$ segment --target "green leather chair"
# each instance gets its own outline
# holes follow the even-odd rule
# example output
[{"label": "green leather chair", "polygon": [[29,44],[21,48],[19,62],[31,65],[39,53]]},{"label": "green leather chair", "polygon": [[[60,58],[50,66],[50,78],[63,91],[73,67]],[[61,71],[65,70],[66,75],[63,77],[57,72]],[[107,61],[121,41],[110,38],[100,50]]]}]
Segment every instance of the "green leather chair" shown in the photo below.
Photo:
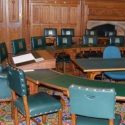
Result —
[{"label": "green leather chair", "polygon": [[121,120],[119,115],[115,115],[115,100],[116,94],[114,89],[110,89],[96,88],[92,88],[85,86],[83,86],[71,85],[69,89],[70,99],[70,109],[72,116],[72,125],[120,125],[120,120]]},{"label": "green leather chair", "polygon": [[11,99],[11,89],[9,87],[7,75],[6,73],[3,73],[1,69],[2,69],[1,64],[0,66],[0,102],[8,102],[9,101],[10,103]]},{"label": "green leather chair", "polygon": [[27,52],[27,50],[25,40],[24,38],[20,38],[22,39],[18,39],[12,40],[12,47],[13,55],[17,55],[22,54]]},{"label": "green leather chair", "polygon": [[[70,64],[71,60],[70,55],[64,52],[62,52],[60,53],[56,56],[56,59],[57,69],[58,71],[61,64],[63,71],[64,73],[66,70],[66,64]],[[64,48],[71,47],[72,43],[72,36],[57,36],[56,39],[56,46],[59,48]]]},{"label": "green leather chair", "polygon": [[60,48],[71,47],[72,43],[72,36],[65,36],[67,35],[63,36],[59,35],[61,36],[57,36],[56,39],[56,46]]},{"label": "green leather chair", "polygon": [[1,42],[3,43],[0,43],[0,61],[1,63],[6,60],[8,59],[8,55],[7,48],[5,42]]},{"label": "green leather chair", "polygon": [[61,31],[61,35],[64,36],[70,36],[74,37],[74,29],[72,28],[62,28]]},{"label": "green leather chair", "polygon": [[[19,112],[23,115],[26,120],[26,125],[30,125],[30,119],[35,120],[34,118],[38,116],[44,116],[44,115],[53,113],[58,112],[59,116],[58,117],[58,125],[62,125],[62,120],[61,115],[62,117],[61,111],[62,113],[61,109],[62,107],[60,101],[56,99],[52,96],[44,92],[40,92],[33,94],[28,94],[28,90],[27,85],[25,73],[21,70],[13,67],[11,66],[9,66],[8,77],[9,81],[9,85],[12,90],[12,92],[14,108],[13,113],[14,111],[14,124],[16,125],[20,124],[18,122],[18,112]],[[18,94],[18,98],[17,96]]]},{"label": "green leather chair", "polygon": [[[4,106],[8,106],[7,105],[12,103],[11,89],[10,89],[7,76],[7,70],[6,71],[4,67],[3,69],[3,67],[0,63],[0,103],[2,103],[7,104]],[[11,110],[13,108],[11,104]],[[12,112],[11,116],[13,114]],[[7,69],[7,67],[5,68]]]},{"label": "green leather chair", "polygon": [[46,38],[43,36],[33,36],[35,37],[31,37],[31,46],[32,50],[43,49],[47,48],[46,47]]}]

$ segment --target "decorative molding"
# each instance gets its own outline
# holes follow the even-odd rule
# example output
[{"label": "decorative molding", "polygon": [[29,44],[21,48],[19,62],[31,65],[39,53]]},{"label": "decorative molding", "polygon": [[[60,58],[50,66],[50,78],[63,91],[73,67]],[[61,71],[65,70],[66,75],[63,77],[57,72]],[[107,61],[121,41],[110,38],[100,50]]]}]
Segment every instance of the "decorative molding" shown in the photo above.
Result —
[{"label": "decorative molding", "polygon": [[0,0],[0,22],[3,22],[3,0]]},{"label": "decorative molding", "polygon": [[12,22],[18,22],[19,20],[19,0],[9,0],[9,6],[8,10],[9,14],[9,21]]},{"label": "decorative molding", "polygon": [[115,9],[111,8],[113,9],[107,8],[109,9],[105,8],[107,9],[101,8],[89,8],[89,16],[88,14],[89,17],[94,19],[95,17],[97,20],[97,16],[100,20],[100,17],[102,19],[109,18],[110,20],[110,17],[113,21],[114,17],[116,19],[117,17],[118,20],[125,19],[125,9]]}]

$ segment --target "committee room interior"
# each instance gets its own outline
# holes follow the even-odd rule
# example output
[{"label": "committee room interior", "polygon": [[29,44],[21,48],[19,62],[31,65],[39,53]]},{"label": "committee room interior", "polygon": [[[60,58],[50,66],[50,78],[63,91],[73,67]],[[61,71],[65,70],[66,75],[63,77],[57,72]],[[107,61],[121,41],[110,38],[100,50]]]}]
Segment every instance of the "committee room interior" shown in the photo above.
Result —
[{"label": "committee room interior", "polygon": [[[91,125],[99,125],[103,124],[112,125],[125,125],[125,119],[124,104],[125,98],[125,38],[125,0],[0,0],[0,114],[5,114],[0,116],[0,125],[4,124],[15,125],[36,125],[36,123],[43,125]],[[9,107],[9,111],[5,110]]]}]

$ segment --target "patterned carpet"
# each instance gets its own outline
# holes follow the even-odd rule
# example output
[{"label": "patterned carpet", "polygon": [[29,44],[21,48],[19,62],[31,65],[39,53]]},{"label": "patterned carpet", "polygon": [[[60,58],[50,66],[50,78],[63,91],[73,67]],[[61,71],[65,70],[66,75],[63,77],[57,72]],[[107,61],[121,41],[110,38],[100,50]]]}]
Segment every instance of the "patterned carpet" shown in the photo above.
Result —
[{"label": "patterned carpet", "polygon": [[[1,103],[0,106],[0,125],[14,125],[13,122],[13,120],[11,118],[11,107],[9,103],[8,104],[4,103]],[[63,114],[63,125],[71,125],[71,123],[69,111],[69,102],[67,98],[68,97],[66,97],[62,95],[60,94],[62,93],[54,93],[57,95],[63,96],[61,97],[64,99],[67,106],[66,105],[66,109],[64,109]],[[116,103],[116,113],[117,113],[121,114],[122,118],[121,124],[119,125],[125,125],[125,102],[124,104],[122,103]],[[57,122],[57,114],[55,113],[48,116],[48,122],[44,125],[58,125]],[[41,118],[37,117],[36,119],[37,121],[41,121]],[[25,125],[25,122],[20,122],[20,124],[18,125]],[[31,122],[31,125],[37,125],[33,122]],[[51,94],[54,92],[50,91],[49,90],[49,94]],[[46,92],[47,90],[44,89]],[[41,90],[43,91],[43,89]]]}]

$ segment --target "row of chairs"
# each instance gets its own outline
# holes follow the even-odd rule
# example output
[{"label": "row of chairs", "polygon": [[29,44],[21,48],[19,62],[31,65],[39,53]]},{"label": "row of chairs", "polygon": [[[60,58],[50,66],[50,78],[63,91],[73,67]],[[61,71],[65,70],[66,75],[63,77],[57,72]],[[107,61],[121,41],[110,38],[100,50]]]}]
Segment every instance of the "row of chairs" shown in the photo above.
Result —
[{"label": "row of chairs", "polygon": [[104,43],[99,43],[99,38],[98,36],[92,36],[84,35],[83,37],[83,41],[82,45],[87,46],[100,46],[98,45],[101,44],[103,45],[102,46],[104,46],[103,44],[104,44],[106,45],[105,46],[111,45],[120,46],[124,46],[125,44],[125,37],[123,36],[113,36],[107,37],[106,42]]},{"label": "row of chairs", "polygon": [[[102,37],[106,37],[117,36],[117,34],[116,30],[105,30],[107,29],[103,30],[105,29],[101,30],[101,35]],[[91,29],[86,29],[85,31],[85,35],[90,36],[100,36],[100,32],[98,31],[97,33],[97,30]]]},{"label": "row of chairs", "polygon": [[[93,88],[83,86],[71,85],[69,88],[70,109],[72,121],[72,125],[119,125],[121,119],[119,115],[115,115],[115,103],[116,93],[114,89]],[[26,120],[26,125],[30,125],[30,120],[37,121],[33,118],[43,115],[43,119],[41,124],[45,122],[46,120],[45,115],[48,114],[55,113],[53,112],[58,112],[58,125],[62,125],[62,107],[60,101],[54,98],[54,97],[43,92],[39,92],[35,94],[30,95],[28,94],[26,78],[25,73],[21,70],[11,66],[8,66],[8,85],[12,94],[12,102],[13,106],[12,111],[13,112],[14,124],[17,125],[19,124],[18,119],[18,112],[22,114]],[[2,82],[1,80],[1,84],[5,84]],[[6,87],[5,90],[7,89]]]},{"label": "row of chairs", "polygon": [[[12,45],[13,55],[15,55],[23,53],[27,51],[26,43],[24,38],[20,38],[22,39],[18,39],[12,40]],[[46,49],[47,47],[46,38],[43,36],[33,36],[35,37],[31,37],[31,48],[32,50],[41,49]],[[56,46],[59,47],[71,47],[72,45],[72,37],[70,36],[57,36],[55,42],[56,42]],[[86,46],[90,46],[88,45],[94,46],[98,46],[98,38],[95,36],[84,36],[83,39],[83,44],[81,45]],[[116,45],[123,46],[124,42],[124,37],[120,36],[116,36],[118,37],[111,37],[110,40],[110,44],[106,44],[109,45]],[[4,53],[3,51],[4,55],[6,55],[6,49]],[[1,46],[5,46],[4,42]],[[5,58],[4,56],[1,57]]]},{"label": "row of chairs", "polygon": [[[13,55],[15,55],[26,52],[27,51],[25,39],[23,38],[19,39],[13,40],[12,41]],[[46,38],[43,36],[34,36],[36,37],[31,37],[31,49],[33,50],[42,49],[46,49],[47,47]],[[63,46],[70,47],[72,44],[72,37],[70,36],[57,36],[56,41],[56,46],[61,47],[65,47]]]},{"label": "row of chairs", "polygon": [[[54,37],[58,36],[57,31],[57,29],[55,28],[44,28],[44,32],[43,36],[48,37]],[[62,28],[61,31],[61,35],[66,36],[70,36],[74,37],[74,29],[72,28]]]}]

